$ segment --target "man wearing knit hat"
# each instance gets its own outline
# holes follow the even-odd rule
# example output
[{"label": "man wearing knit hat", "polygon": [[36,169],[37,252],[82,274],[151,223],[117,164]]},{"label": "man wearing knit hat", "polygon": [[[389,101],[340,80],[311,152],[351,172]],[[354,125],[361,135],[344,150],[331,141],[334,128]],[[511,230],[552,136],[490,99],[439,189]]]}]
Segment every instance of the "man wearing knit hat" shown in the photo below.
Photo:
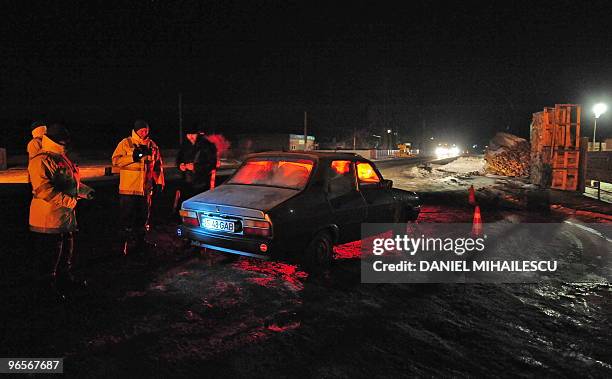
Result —
[{"label": "man wearing knit hat", "polygon": [[50,274],[52,284],[57,290],[62,291],[57,285],[64,283],[65,279],[75,283],[73,272],[75,264],[74,243],[74,237],[77,227],[75,207],[78,199],[93,199],[93,189],[80,182],[78,167],[67,157],[65,149],[70,139],[68,131],[62,124],[52,124],[41,138],[41,150],[31,158],[28,167],[28,172],[31,179],[33,194],[30,208],[29,219],[30,230],[36,234],[39,243],[40,257],[44,262],[44,271],[49,270],[44,274]]},{"label": "man wearing knit hat", "polygon": [[122,251],[124,255],[134,253],[143,253],[146,246],[145,234],[149,227],[149,219],[153,192],[162,190],[165,184],[162,159],[160,150],[155,142],[151,140],[149,135],[150,129],[148,123],[143,120],[137,120],[132,128],[130,137],[125,138],[119,143],[112,156],[112,165],[119,170],[120,176],[119,190],[120,198],[120,226],[122,231],[123,242]]},{"label": "man wearing knit hat", "polygon": [[176,213],[180,207],[181,202],[199,193],[205,192],[210,189],[211,175],[212,171],[216,168],[217,160],[217,150],[215,145],[206,138],[206,136],[197,125],[185,128],[186,138],[177,154],[176,165],[181,173],[181,179],[174,203],[174,209]]}]

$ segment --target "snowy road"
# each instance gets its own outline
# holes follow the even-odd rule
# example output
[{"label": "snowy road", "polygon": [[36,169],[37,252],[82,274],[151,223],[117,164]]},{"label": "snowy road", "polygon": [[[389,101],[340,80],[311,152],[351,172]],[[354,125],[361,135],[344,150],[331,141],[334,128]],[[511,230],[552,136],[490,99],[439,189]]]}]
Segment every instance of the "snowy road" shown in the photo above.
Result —
[{"label": "snowy road", "polygon": [[[2,311],[0,356],[64,356],[66,372],[71,376],[194,376],[205,371],[208,377],[304,377],[449,376],[460,377],[501,376],[610,377],[612,373],[612,286],[606,281],[583,283],[550,282],[539,284],[390,284],[368,285],[360,283],[359,241],[336,247],[337,259],[331,270],[321,275],[309,275],[297,265],[233,257],[216,253],[201,255],[179,249],[171,226],[159,227],[151,236],[159,245],[145,265],[117,258],[114,222],[116,218],[115,187],[102,182],[97,190],[99,200],[80,208],[82,271],[90,278],[90,288],[77,292],[72,300],[62,305],[38,296],[27,268],[32,259],[25,223],[28,200],[26,187],[17,185],[0,187],[0,203],[7,221],[2,238],[2,304],[11,304]],[[454,166],[468,172],[408,178],[402,172],[414,176],[413,167],[383,167],[383,174],[392,169],[399,174],[390,178],[401,186],[431,186],[431,191],[420,191],[425,203],[419,222],[471,222],[474,208],[467,203],[468,183],[480,183],[469,165]],[[477,195],[485,222],[579,222],[574,215],[531,208],[521,194],[530,189],[493,177],[492,185],[498,192],[480,190]],[[592,232],[578,228],[566,238],[587,241]],[[157,219],[164,222],[168,209],[157,209]],[[171,186],[163,199],[170,202]]]}]

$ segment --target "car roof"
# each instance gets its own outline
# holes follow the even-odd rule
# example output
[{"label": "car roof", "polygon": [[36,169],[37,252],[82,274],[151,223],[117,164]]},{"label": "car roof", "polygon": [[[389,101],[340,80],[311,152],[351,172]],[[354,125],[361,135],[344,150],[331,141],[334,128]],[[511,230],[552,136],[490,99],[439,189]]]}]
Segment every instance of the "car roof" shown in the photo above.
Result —
[{"label": "car roof", "polygon": [[340,159],[349,160],[362,159],[368,161],[368,159],[354,153],[342,152],[313,151],[312,151],[269,151],[265,152],[255,153],[246,156],[245,159],[264,157],[282,157],[302,159],[311,159],[315,160],[324,159]]}]

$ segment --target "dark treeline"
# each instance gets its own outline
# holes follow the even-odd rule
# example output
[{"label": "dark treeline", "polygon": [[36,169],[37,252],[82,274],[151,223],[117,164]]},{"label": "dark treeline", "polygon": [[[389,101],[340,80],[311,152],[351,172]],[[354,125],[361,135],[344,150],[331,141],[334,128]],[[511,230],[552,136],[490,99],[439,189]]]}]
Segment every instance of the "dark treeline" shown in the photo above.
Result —
[{"label": "dark treeline", "polygon": [[[303,130],[304,109],[308,110],[308,133],[315,136],[318,142],[343,141],[351,140],[354,132],[361,136],[381,135],[390,129],[397,133],[396,142],[410,141],[417,146],[430,137],[463,145],[484,144],[498,131],[507,131],[528,138],[531,113],[539,111],[525,106],[520,109],[511,109],[503,103],[497,106],[477,105],[430,106],[426,108],[408,104],[323,105],[309,106],[276,104],[233,106],[203,106],[186,104],[183,108],[183,125],[200,124],[207,133],[219,133],[234,141],[241,133],[292,133],[301,134]],[[5,111],[0,120],[0,147],[6,147],[10,154],[21,154],[30,136],[30,124],[35,118],[61,122],[67,125],[73,137],[74,148],[80,150],[111,150],[118,140],[129,134],[134,119],[143,118],[149,121],[154,137],[163,148],[174,148],[178,146],[179,136],[178,105],[173,107],[141,109],[106,109],[90,107],[56,106],[47,111],[31,111],[31,117],[21,112],[20,117],[10,118]],[[363,147],[372,142],[370,138],[356,143]]]}]

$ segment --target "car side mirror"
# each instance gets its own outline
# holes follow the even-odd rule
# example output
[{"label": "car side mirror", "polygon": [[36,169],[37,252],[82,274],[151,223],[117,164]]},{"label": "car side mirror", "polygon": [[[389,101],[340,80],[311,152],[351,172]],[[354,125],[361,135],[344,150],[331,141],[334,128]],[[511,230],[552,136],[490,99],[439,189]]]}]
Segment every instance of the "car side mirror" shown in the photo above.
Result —
[{"label": "car side mirror", "polygon": [[388,179],[383,179],[381,182],[381,188],[388,189],[392,189],[393,185],[393,181]]}]

